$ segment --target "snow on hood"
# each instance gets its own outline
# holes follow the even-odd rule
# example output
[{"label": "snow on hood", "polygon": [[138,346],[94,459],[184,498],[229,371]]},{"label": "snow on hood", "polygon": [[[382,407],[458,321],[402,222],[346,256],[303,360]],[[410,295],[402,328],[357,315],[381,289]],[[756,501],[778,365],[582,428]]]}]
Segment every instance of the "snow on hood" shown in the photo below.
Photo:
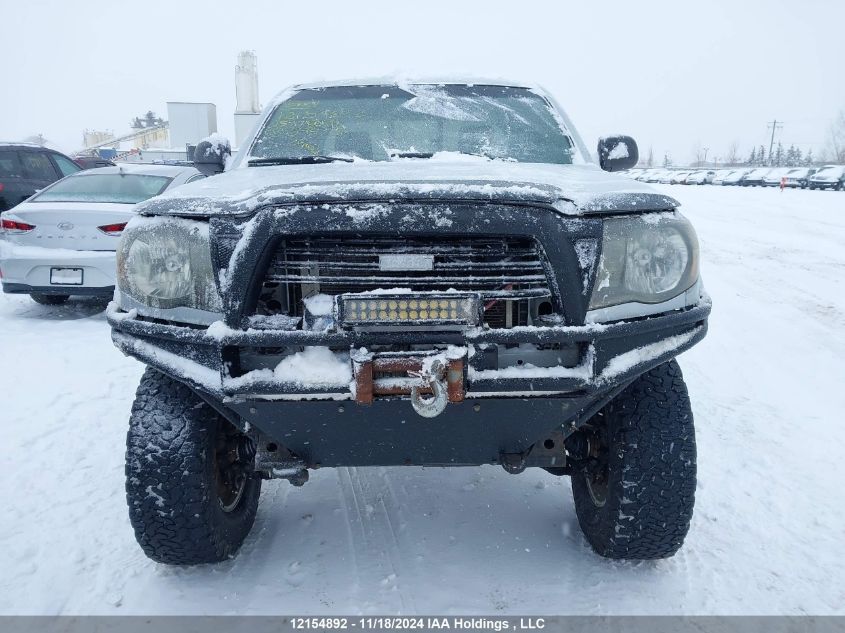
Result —
[{"label": "snow on hood", "polygon": [[138,205],[137,212],[147,215],[211,216],[218,215],[249,215],[261,207],[302,202],[361,202],[383,200],[427,200],[519,202],[553,205],[562,212],[572,214],[605,213],[671,209],[680,206],[676,200],[658,192],[646,184],[603,171],[594,165],[561,165],[508,162],[484,159],[468,160],[463,157],[455,160],[408,159],[392,161],[370,161],[340,162],[324,164],[242,167],[174,189]]}]

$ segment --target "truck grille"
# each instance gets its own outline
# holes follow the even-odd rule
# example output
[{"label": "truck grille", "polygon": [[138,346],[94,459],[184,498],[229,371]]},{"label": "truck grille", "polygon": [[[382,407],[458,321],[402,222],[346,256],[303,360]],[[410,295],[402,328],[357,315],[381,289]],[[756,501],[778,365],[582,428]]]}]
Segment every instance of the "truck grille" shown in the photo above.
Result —
[{"label": "truck grille", "polygon": [[[361,293],[377,289],[406,288],[423,292],[454,290],[480,294],[485,310],[485,321],[493,328],[528,324],[528,303],[550,296],[542,250],[535,240],[528,238],[479,238],[365,237],[351,236],[302,238],[285,240],[278,246],[265,275],[257,309],[258,314],[286,314],[303,316],[302,298],[317,294]],[[393,263],[389,266],[384,266],[385,256]]]}]

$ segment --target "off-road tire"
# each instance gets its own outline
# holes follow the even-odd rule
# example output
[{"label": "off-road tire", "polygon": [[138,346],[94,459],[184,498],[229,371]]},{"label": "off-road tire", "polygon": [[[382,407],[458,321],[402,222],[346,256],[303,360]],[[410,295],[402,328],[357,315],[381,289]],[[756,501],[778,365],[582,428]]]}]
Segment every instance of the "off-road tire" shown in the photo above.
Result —
[{"label": "off-road tire", "polygon": [[687,389],[678,362],[672,360],[641,375],[589,421],[601,434],[606,445],[607,472],[603,506],[595,501],[597,496],[583,471],[572,475],[572,487],[576,512],[583,533],[594,550],[602,556],[614,559],[658,559],[673,556],[682,545],[692,519],[696,481],[696,448],[692,413]]},{"label": "off-road tire", "polygon": [[69,295],[48,294],[32,293],[30,296],[32,300],[41,305],[54,306],[63,304],[68,301]]},{"label": "off-road tire", "polygon": [[130,519],[137,540],[146,555],[157,562],[178,565],[190,565],[218,562],[231,557],[239,548],[251,529],[256,515],[261,483],[255,475],[247,478],[233,507],[226,511],[218,493],[216,451],[218,436],[229,423],[185,385],[148,367],[142,377],[132,409],[127,437],[126,470],[126,488]]}]

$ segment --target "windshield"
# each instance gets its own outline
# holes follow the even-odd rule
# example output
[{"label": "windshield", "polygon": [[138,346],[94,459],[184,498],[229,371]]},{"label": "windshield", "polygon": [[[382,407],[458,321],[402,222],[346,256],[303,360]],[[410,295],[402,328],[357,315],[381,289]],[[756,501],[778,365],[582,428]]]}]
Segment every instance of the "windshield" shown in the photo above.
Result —
[{"label": "windshield", "polygon": [[94,202],[134,204],[148,199],[162,192],[173,179],[169,177],[145,175],[113,174],[90,174],[68,177],[56,183],[33,198],[33,202]]},{"label": "windshield", "polygon": [[837,167],[827,167],[822,169],[816,173],[816,177],[828,177],[839,176],[843,169],[842,167]]},{"label": "windshield", "polygon": [[302,90],[276,107],[254,142],[249,156],[254,159],[291,158],[310,156],[349,156],[382,161],[398,158],[426,158],[437,152],[459,152],[522,162],[568,164],[572,162],[573,145],[568,135],[562,130],[549,105],[542,97],[525,88],[479,85],[415,85],[402,88],[394,86],[342,86]]}]

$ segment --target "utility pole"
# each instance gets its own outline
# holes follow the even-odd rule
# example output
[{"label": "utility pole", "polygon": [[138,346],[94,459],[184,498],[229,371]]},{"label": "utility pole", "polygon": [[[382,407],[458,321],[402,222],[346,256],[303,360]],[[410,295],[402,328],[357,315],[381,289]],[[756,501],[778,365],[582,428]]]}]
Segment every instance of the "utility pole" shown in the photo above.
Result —
[{"label": "utility pole", "polygon": [[783,123],[776,120],[776,119],[771,122],[767,124],[767,127],[772,129],[769,152],[769,163],[772,164],[772,153],[774,141],[775,134],[776,130],[783,129]]}]

